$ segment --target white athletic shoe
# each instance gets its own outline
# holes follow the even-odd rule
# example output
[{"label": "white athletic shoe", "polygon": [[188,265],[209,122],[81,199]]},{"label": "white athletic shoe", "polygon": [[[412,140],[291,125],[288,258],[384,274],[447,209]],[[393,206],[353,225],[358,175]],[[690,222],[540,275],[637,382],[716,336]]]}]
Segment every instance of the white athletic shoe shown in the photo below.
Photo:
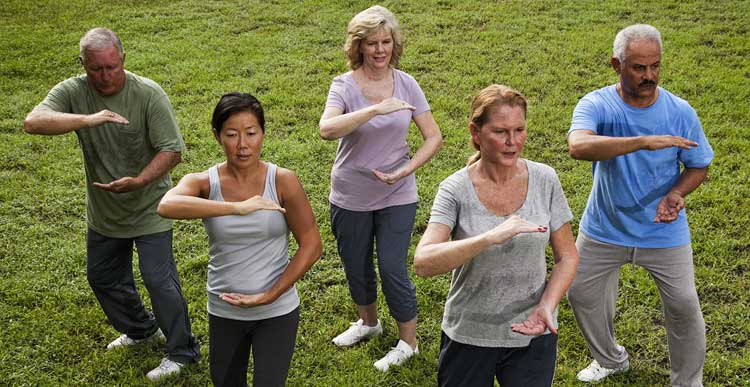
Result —
[{"label": "white athletic shoe", "polygon": [[172,361],[165,357],[161,361],[160,365],[149,372],[148,371],[147,377],[152,381],[156,381],[168,376],[179,373],[184,364]]},{"label": "white athletic shoe", "polygon": [[361,318],[357,322],[351,323],[348,329],[334,338],[332,341],[337,346],[347,347],[355,344],[364,339],[367,339],[382,334],[382,327],[379,318],[375,327],[366,326]]},{"label": "white athletic shoe", "polygon": [[612,369],[603,367],[594,359],[589,366],[580,371],[577,375],[578,380],[585,382],[597,383],[605,378],[609,376],[627,371],[629,368],[628,364],[625,367]]},{"label": "white athletic shoe", "polygon": [[418,347],[413,349],[410,345],[402,340],[399,340],[397,346],[393,348],[381,359],[374,363],[375,368],[386,373],[391,365],[396,366],[400,365],[409,358],[419,353]]},{"label": "white athletic shoe", "polygon": [[165,339],[166,338],[159,327],[155,333],[148,337],[143,339],[133,339],[129,337],[125,334],[123,334],[113,341],[108,344],[106,348],[109,350],[120,347],[133,346],[142,343]]}]

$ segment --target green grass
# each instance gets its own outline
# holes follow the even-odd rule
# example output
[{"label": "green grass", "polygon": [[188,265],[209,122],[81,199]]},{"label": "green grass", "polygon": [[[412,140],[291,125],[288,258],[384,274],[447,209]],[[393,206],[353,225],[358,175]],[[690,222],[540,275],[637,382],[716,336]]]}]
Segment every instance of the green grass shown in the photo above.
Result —
[{"label": "green grass", "polygon": [[[81,156],[74,134],[52,138],[22,134],[22,120],[56,83],[81,71],[76,60],[80,35],[93,26],[107,26],[121,34],[127,53],[126,68],[161,83],[173,102],[188,149],[172,176],[175,180],[189,172],[203,170],[223,158],[209,132],[210,113],[221,93],[238,90],[254,93],[267,107],[268,131],[263,158],[297,171],[309,195],[324,241],[324,255],[298,285],[303,302],[298,344],[288,381],[293,386],[367,385],[372,386],[435,384],[442,310],[450,276],[414,280],[418,288],[420,356],[385,375],[370,366],[396,342],[394,320],[385,318],[385,335],[355,348],[341,351],[329,342],[355,315],[328,222],[329,173],[337,144],[320,140],[316,129],[332,77],[346,71],[342,48],[346,23],[357,12],[372,4],[364,1],[169,1],[155,2],[35,1],[7,0],[0,7],[0,313],[0,383],[12,385],[143,385],[146,372],[158,364],[162,352],[154,348],[106,353],[103,347],[118,334],[105,319],[85,280],[85,189]],[[659,27],[665,40],[661,85],[689,101],[697,111],[716,154],[707,182],[687,199],[695,253],[696,281],[707,326],[708,349],[703,382],[713,386],[750,384],[750,310],[748,274],[750,270],[750,169],[747,164],[750,87],[749,1],[574,2],[529,1],[509,2],[427,0],[419,2],[383,2],[399,16],[407,38],[400,68],[413,75],[422,86],[445,137],[445,149],[418,172],[420,202],[413,245],[424,230],[438,182],[462,166],[470,152],[466,127],[471,94],[491,83],[505,83],[522,91],[530,98],[529,137],[524,156],[556,167],[575,215],[581,215],[591,185],[590,163],[573,161],[567,154],[565,135],[575,103],[588,91],[617,81],[608,64],[613,36],[621,27],[642,21]],[[624,267],[622,273],[616,325],[618,337],[631,353],[631,371],[608,380],[604,385],[668,385],[668,355],[657,289],[644,269]],[[205,282],[208,244],[200,221],[175,222],[175,251],[194,331],[202,345],[205,360],[169,382],[187,385],[209,385]],[[591,360],[566,300],[560,306],[560,343],[555,385],[578,385],[574,374]],[[420,143],[416,128],[410,138],[414,149]],[[387,316],[382,296],[379,309]]]}]

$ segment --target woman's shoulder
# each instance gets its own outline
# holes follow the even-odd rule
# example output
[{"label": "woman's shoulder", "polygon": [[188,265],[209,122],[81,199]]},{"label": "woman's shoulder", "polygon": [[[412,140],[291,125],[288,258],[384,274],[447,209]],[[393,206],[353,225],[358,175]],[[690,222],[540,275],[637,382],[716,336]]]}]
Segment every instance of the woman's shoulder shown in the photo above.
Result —
[{"label": "woman's shoulder", "polygon": [[409,84],[413,84],[418,85],[418,84],[415,78],[409,74],[401,70],[394,68],[393,71],[394,80],[399,81],[403,83]]},{"label": "woman's shoulder", "polygon": [[558,178],[556,170],[547,164],[526,159],[524,159],[526,162],[528,171],[531,178],[535,178],[541,180],[558,180]]},{"label": "woman's shoulder", "polygon": [[443,180],[440,184],[440,188],[448,190],[454,192],[458,192],[466,187],[467,181],[470,183],[468,172],[468,167],[463,167],[450,175]]},{"label": "woman's shoulder", "polygon": [[350,84],[355,81],[354,80],[353,75],[353,71],[348,71],[348,72],[341,74],[340,74],[335,77],[334,78],[332,82],[335,83],[339,83]]}]

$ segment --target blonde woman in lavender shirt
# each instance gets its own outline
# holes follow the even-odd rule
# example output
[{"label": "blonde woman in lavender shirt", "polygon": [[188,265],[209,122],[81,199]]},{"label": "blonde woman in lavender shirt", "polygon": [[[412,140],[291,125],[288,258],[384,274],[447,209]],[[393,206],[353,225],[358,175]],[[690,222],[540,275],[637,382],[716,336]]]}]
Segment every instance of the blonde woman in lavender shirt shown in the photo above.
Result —
[{"label": "blonde woman in lavender shirt", "polygon": [[[388,308],[398,325],[399,340],[395,348],[374,364],[377,369],[386,372],[391,365],[398,365],[418,352],[416,336],[417,309],[415,288],[409,276],[406,262],[418,199],[414,172],[432,158],[442,146],[442,137],[423,92],[413,77],[395,68],[403,51],[402,32],[394,15],[384,7],[374,6],[359,13],[349,22],[345,47],[349,71],[333,80],[320,124],[321,138],[328,140],[338,140],[337,156],[331,172],[331,223],[345,271],[351,296],[358,309],[359,320],[332,341],[339,346],[350,346],[360,341],[382,333],[377,307],[377,281],[374,268],[373,249],[377,252],[377,263]],[[413,120],[425,141],[411,159],[406,139]]]}]

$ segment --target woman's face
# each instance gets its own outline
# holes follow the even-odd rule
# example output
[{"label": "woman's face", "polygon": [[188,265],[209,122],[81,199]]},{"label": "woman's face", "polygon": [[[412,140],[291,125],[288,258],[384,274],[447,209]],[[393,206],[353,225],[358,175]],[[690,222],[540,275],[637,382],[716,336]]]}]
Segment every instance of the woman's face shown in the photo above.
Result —
[{"label": "woman's face", "polygon": [[363,57],[363,65],[375,69],[381,69],[389,67],[391,59],[394,44],[391,32],[385,28],[381,27],[374,32],[370,34],[361,41],[359,50]]},{"label": "woman's face", "polygon": [[515,166],[522,153],[527,135],[524,108],[508,105],[491,106],[488,120],[479,128],[470,123],[472,140],[480,145],[481,160],[499,164],[508,167]]},{"label": "woman's face", "polygon": [[228,163],[238,166],[248,166],[253,165],[259,160],[264,134],[256,116],[252,113],[247,111],[243,111],[232,114],[224,123],[217,139],[222,147],[226,155]]}]

